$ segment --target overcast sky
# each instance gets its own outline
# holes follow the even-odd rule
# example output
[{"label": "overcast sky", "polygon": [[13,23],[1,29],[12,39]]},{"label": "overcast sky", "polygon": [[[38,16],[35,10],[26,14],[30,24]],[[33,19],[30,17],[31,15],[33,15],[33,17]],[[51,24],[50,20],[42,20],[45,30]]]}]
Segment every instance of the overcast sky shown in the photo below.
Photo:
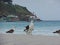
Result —
[{"label": "overcast sky", "polygon": [[45,20],[60,20],[60,0],[13,0],[13,4],[16,4],[27,7],[28,10],[32,12],[36,12],[35,13],[40,19]]}]

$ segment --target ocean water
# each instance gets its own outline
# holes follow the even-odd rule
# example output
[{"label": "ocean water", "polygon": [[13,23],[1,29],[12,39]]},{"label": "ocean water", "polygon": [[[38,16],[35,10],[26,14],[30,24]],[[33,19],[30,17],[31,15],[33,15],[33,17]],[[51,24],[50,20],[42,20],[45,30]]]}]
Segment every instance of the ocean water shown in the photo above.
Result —
[{"label": "ocean water", "polygon": [[[54,36],[58,36],[60,34],[54,34],[53,32],[60,29],[60,21],[41,21],[39,22],[34,22],[34,29],[32,33],[34,35],[43,35]],[[19,22],[0,22],[0,33],[5,34],[6,34],[6,30],[7,32],[8,30],[13,28],[15,30],[13,34],[25,34],[24,30],[26,25],[29,25],[31,23],[29,22],[21,21]]]}]

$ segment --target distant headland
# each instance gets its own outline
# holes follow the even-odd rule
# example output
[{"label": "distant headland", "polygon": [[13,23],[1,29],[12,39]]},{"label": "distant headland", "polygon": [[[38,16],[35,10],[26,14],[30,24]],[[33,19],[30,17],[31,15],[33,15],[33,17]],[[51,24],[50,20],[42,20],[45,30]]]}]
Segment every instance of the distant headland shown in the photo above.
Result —
[{"label": "distant headland", "polygon": [[0,21],[12,21],[10,22],[17,21],[30,21],[30,17],[33,16],[34,16],[36,21],[40,21],[42,20],[28,10],[27,8],[16,4],[14,4],[16,5],[12,4],[12,0],[0,0]]}]

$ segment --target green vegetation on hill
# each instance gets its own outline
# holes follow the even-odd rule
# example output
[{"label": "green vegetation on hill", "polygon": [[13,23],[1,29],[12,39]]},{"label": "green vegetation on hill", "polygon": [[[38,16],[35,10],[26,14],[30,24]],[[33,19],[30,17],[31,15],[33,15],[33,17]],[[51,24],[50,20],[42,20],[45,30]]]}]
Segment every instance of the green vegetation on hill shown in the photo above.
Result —
[{"label": "green vegetation on hill", "polygon": [[3,14],[7,15],[10,14],[15,14],[16,16],[16,13],[22,15],[20,14],[25,15],[30,15],[31,13],[26,9],[28,8],[17,5],[13,5],[7,4],[2,3],[2,5],[0,2],[0,15]]},{"label": "green vegetation on hill", "polygon": [[32,13],[28,11],[26,7],[18,6],[20,5],[15,5],[16,12],[18,12],[23,15],[32,15]]}]

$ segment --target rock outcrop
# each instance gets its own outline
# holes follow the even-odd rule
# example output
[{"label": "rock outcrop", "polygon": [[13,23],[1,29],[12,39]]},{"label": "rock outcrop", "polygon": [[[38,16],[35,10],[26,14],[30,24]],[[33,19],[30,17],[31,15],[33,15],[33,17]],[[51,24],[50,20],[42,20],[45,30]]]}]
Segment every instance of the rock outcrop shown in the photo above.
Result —
[{"label": "rock outcrop", "polygon": [[59,33],[60,35],[60,30],[58,30],[54,32],[52,33]]},{"label": "rock outcrop", "polygon": [[13,33],[14,31],[14,29],[10,29],[10,30],[5,33]]}]

